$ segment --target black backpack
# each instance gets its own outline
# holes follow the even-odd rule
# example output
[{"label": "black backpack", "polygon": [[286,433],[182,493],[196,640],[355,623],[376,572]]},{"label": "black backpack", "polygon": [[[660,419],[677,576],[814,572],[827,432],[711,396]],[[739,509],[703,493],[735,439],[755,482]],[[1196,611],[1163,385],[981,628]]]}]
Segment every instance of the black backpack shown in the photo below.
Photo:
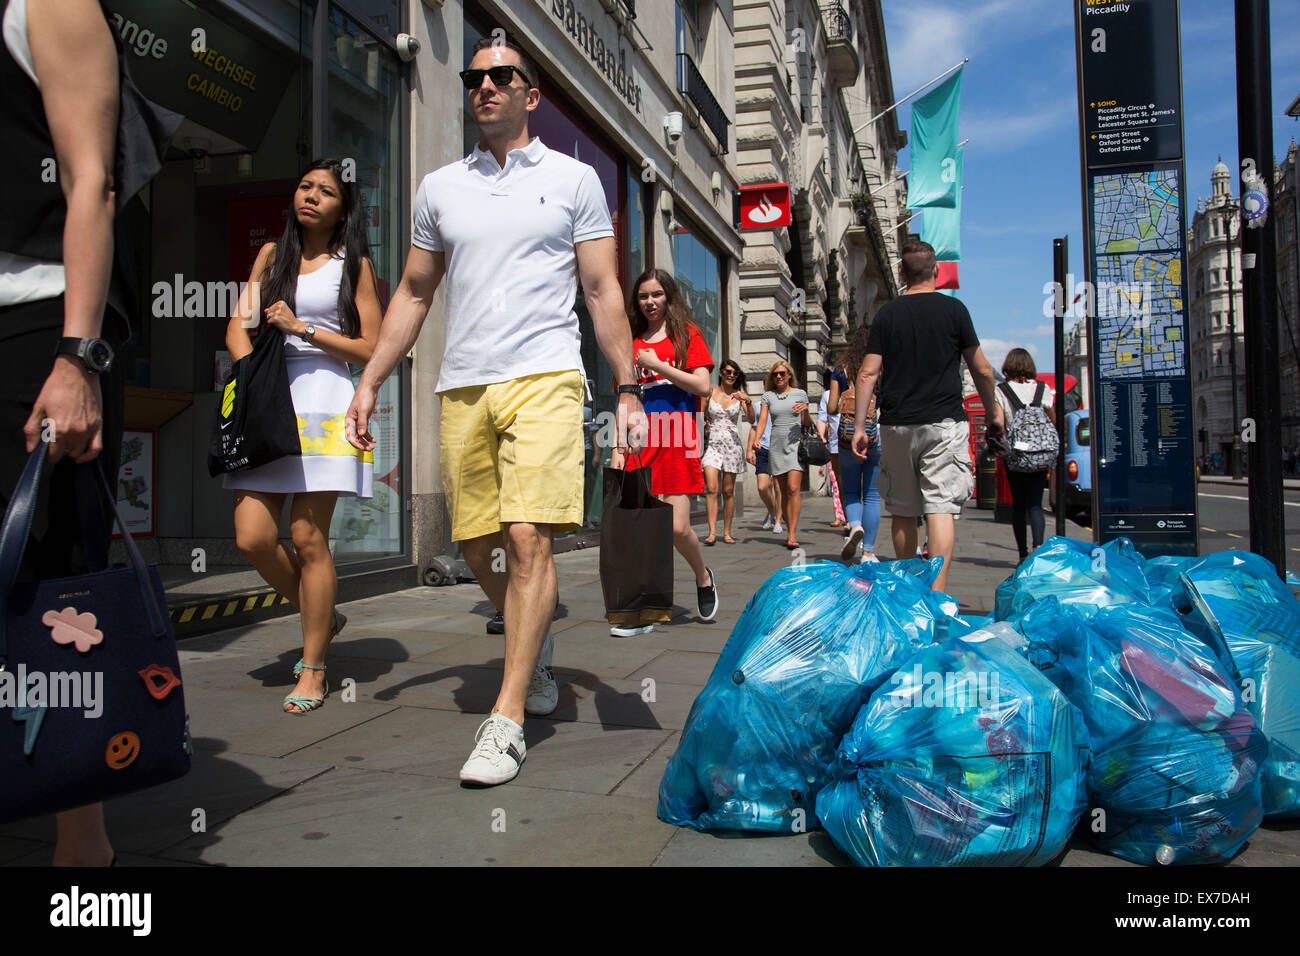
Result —
[{"label": "black backpack", "polygon": [[1017,472],[1035,472],[1050,469],[1057,459],[1059,448],[1059,435],[1041,404],[1045,388],[1043,383],[1039,382],[1030,404],[1026,406],[1007,382],[1002,382],[999,387],[1011,405],[1014,414],[1007,428],[1002,453],[1007,470]]}]

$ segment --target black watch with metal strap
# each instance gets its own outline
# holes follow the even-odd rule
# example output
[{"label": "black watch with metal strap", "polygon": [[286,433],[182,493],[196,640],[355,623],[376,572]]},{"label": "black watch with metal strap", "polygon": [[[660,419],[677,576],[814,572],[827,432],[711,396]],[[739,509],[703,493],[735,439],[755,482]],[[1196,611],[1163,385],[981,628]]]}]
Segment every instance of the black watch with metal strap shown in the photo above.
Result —
[{"label": "black watch with metal strap", "polygon": [[114,353],[110,345],[101,338],[62,337],[56,350],[56,355],[70,355],[78,359],[89,373],[99,374],[110,371],[114,357]]},{"label": "black watch with metal strap", "polygon": [[643,398],[643,387],[639,384],[626,384],[617,386],[617,394],[635,394],[639,399]]}]

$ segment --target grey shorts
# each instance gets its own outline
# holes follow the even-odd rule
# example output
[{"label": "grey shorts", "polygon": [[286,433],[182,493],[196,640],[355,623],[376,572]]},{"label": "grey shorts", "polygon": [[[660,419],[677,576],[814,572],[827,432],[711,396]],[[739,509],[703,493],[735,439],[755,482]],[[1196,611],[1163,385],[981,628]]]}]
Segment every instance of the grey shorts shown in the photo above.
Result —
[{"label": "grey shorts", "polygon": [[974,490],[969,444],[969,422],[947,420],[940,423],[919,425],[881,426],[882,453],[878,486],[885,506],[891,515],[909,517],[931,514],[959,514]]}]

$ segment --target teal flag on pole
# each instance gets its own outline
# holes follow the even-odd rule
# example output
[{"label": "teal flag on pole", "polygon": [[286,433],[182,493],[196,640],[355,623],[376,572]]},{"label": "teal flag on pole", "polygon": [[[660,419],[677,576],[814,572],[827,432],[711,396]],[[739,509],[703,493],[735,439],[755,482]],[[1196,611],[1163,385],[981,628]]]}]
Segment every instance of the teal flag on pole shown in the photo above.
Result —
[{"label": "teal flag on pole", "polygon": [[961,259],[960,242],[961,198],[963,175],[964,149],[956,153],[955,171],[956,203],[953,209],[937,208],[924,209],[921,233],[922,240],[928,243],[935,249],[936,261],[957,261]]},{"label": "teal flag on pole", "polygon": [[955,74],[916,102],[911,111],[910,153],[911,161],[907,208],[954,208],[957,203],[956,174],[959,111],[963,70],[958,70]]}]

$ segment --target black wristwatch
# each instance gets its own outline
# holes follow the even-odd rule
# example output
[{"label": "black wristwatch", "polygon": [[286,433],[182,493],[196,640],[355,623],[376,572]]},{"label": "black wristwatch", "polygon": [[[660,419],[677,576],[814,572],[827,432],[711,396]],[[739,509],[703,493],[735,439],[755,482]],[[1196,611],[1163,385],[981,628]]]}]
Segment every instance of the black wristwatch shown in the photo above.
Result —
[{"label": "black wristwatch", "polygon": [[114,357],[113,349],[104,339],[97,338],[62,337],[56,350],[56,355],[72,355],[80,361],[89,373],[100,374],[110,370]]},{"label": "black wristwatch", "polygon": [[643,387],[639,384],[626,384],[617,386],[617,394],[635,394],[639,399],[643,398]]}]

